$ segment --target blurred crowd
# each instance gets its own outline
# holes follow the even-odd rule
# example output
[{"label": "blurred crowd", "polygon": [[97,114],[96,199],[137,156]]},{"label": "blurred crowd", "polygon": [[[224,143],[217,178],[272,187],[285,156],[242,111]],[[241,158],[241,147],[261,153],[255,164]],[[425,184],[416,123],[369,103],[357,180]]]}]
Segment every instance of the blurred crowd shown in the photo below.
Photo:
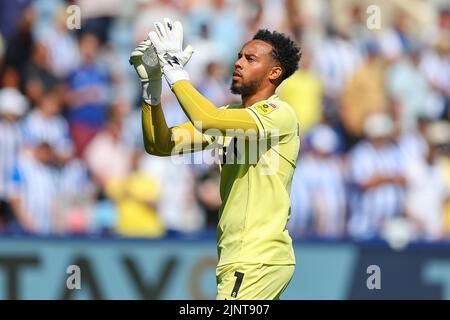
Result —
[{"label": "blurred crowd", "polygon": [[[127,60],[133,48],[146,37],[154,22],[166,17],[183,22],[186,42],[194,47],[195,53],[186,67],[196,88],[218,106],[240,100],[229,92],[231,71],[239,49],[261,27],[289,34],[303,50],[299,70],[278,88],[277,94],[294,107],[301,126],[302,144],[291,192],[292,209],[288,227],[293,237],[341,238],[368,239],[406,233],[410,239],[437,241],[450,238],[450,6],[444,1],[388,1],[266,0],[144,0],[136,1],[114,0],[56,0],[16,1],[0,0],[0,234],[77,235],[116,235],[130,237],[160,237],[170,232],[196,232],[216,229],[220,204],[218,166],[187,160],[198,155],[176,156],[184,159],[162,158],[147,155],[143,148],[140,113],[140,84]],[[173,94],[165,86],[162,101],[168,125],[173,126],[187,121]],[[379,2],[381,25],[369,28],[367,6]],[[72,28],[81,17],[79,28]]]}]

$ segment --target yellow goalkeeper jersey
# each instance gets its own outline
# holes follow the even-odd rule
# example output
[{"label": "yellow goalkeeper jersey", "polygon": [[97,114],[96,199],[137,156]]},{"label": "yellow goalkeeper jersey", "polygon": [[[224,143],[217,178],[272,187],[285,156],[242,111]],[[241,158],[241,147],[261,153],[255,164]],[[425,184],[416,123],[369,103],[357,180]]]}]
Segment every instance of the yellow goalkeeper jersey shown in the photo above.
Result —
[{"label": "yellow goalkeeper jersey", "polygon": [[[219,266],[239,262],[259,263],[285,265],[295,263],[291,239],[286,228],[290,213],[290,191],[292,178],[300,146],[299,127],[294,110],[276,94],[245,109],[242,105],[230,105],[218,108],[198,92],[189,81],[182,80],[175,83],[172,89],[190,121],[181,125],[170,128],[166,125],[161,105],[151,107],[143,103],[142,114],[142,123],[146,150],[152,154],[163,156],[180,153],[200,151],[207,147],[216,148],[221,164],[221,180],[220,191],[222,202],[218,227],[218,246]],[[232,129],[236,132],[227,132]]]},{"label": "yellow goalkeeper jersey", "polygon": [[[276,94],[268,99],[257,103],[245,109],[253,117],[258,127],[258,138],[253,139],[225,136],[214,138],[221,160],[221,176],[220,191],[222,202],[217,233],[218,245],[219,266],[231,263],[242,262],[273,264],[295,264],[295,258],[292,246],[292,241],[286,228],[290,213],[290,191],[292,178],[300,146],[299,127],[295,113],[289,105],[281,100]],[[230,105],[222,108],[244,108],[240,105]]]}]

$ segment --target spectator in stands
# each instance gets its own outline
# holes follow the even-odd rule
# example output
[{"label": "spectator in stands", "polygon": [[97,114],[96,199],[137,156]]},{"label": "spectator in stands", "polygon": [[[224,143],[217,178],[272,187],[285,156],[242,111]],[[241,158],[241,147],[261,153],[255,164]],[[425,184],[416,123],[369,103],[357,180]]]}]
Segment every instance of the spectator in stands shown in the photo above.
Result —
[{"label": "spectator in stands", "polygon": [[350,77],[343,88],[342,99],[339,112],[347,138],[347,144],[351,146],[355,140],[361,138],[363,134],[363,127],[365,119],[369,113],[384,111],[386,105],[384,64],[380,54],[380,49],[375,41],[367,43],[367,57],[363,62]]},{"label": "spectator in stands", "polygon": [[361,60],[361,54],[349,39],[347,35],[337,31],[333,26],[328,26],[327,35],[325,39],[314,51],[314,69],[317,73],[322,83],[324,96],[323,106],[324,112],[328,118],[336,118],[337,114],[338,103],[343,91],[344,86],[360,64]]},{"label": "spectator in stands", "polygon": [[0,87],[5,88],[13,88],[19,90],[20,90],[20,76],[17,69],[14,66],[10,65],[5,65],[0,71]]},{"label": "spectator in stands", "polygon": [[296,169],[294,173],[291,188],[291,192],[290,196],[291,202],[291,215],[287,225],[290,235],[294,238],[315,236],[313,209],[312,208],[313,205],[308,193],[307,186],[303,181],[306,181],[307,172],[303,168],[298,160]]},{"label": "spectator in stands", "polygon": [[134,151],[133,147],[127,144],[123,138],[123,118],[118,108],[113,107],[109,110],[107,122],[103,130],[90,141],[86,148],[83,156],[92,175],[94,181],[99,189],[101,199],[104,195],[105,189],[109,182],[113,179],[124,179],[129,176],[131,170],[132,158]]},{"label": "spectator in stands", "polygon": [[433,108],[429,112],[434,119],[438,119],[447,116],[450,103],[450,39],[446,37],[443,37],[438,39],[435,45],[424,53],[419,67],[425,76],[434,93],[434,101]]},{"label": "spectator in stands", "polygon": [[397,144],[401,151],[403,155],[404,165],[406,172],[410,171],[414,172],[416,166],[421,164],[426,161],[427,156],[429,148],[426,140],[425,135],[427,128],[432,121],[428,117],[424,116],[420,116],[418,119],[417,124],[414,128],[400,132],[399,136],[397,139]]},{"label": "spectator in stands", "polygon": [[435,45],[439,40],[443,38],[450,37],[450,6],[446,5],[436,7],[437,15],[437,19],[436,23],[432,23],[427,25],[422,29],[423,31],[421,35],[421,40],[427,47],[431,47]]},{"label": "spectator in stands", "polygon": [[389,61],[394,61],[407,51],[407,49],[410,45],[411,40],[409,32],[410,29],[409,24],[411,22],[409,17],[406,11],[400,10],[395,13],[394,20],[392,26],[384,29],[379,38],[379,43],[384,57]]},{"label": "spectator in stands", "polygon": [[117,206],[117,222],[114,229],[119,235],[131,237],[146,237],[153,238],[163,236],[165,232],[165,228],[159,216],[157,205],[161,192],[161,187],[156,179],[149,175],[139,168],[139,159],[142,153],[135,153],[132,162],[132,171],[128,176],[124,177],[113,178],[107,183],[106,190],[107,196],[115,202]]},{"label": "spectator in stands", "polygon": [[234,60],[235,55],[242,41],[244,35],[245,27],[238,13],[238,3],[233,4],[229,1],[223,0],[213,0],[202,6],[196,6],[186,17],[189,27],[190,32],[198,33],[202,25],[207,24],[208,26],[210,38],[216,47],[215,54],[225,59],[225,65],[230,65]]},{"label": "spectator in stands", "polygon": [[[6,46],[5,65],[14,67],[19,73],[21,81],[21,88],[23,88],[23,81],[26,75],[24,69],[26,64],[30,59],[34,41],[32,32],[36,17],[32,6],[29,5],[30,1],[24,1],[25,7],[19,10],[20,12],[20,19],[14,21],[14,26],[12,30],[9,30],[12,36],[7,38],[8,41]],[[11,16],[15,14],[15,12],[11,12]]]},{"label": "spectator in stands", "polygon": [[54,152],[51,146],[45,142],[39,142],[33,148],[21,153],[12,175],[9,186],[9,200],[14,211],[18,223],[25,231],[41,235],[48,235],[52,232],[53,224],[53,220],[56,215],[53,205],[54,201],[58,196],[58,176],[56,168],[54,165]]},{"label": "spectator in stands", "polygon": [[416,126],[419,116],[428,114],[430,109],[435,109],[432,105],[434,102],[432,90],[426,78],[419,68],[421,53],[421,49],[418,44],[413,44],[407,48],[407,52],[399,58],[387,68],[386,79],[387,90],[391,98],[396,100],[399,110],[395,110],[399,121],[401,130],[406,131],[413,130]]},{"label": "spectator in stands", "polygon": [[376,113],[370,115],[364,122],[364,133],[367,139],[358,143],[349,154],[349,175],[352,191],[350,200],[350,217],[348,228],[350,235],[359,238],[370,238],[378,235],[386,221],[404,214],[404,199],[405,175],[403,166],[404,160],[399,148],[392,140],[394,128],[393,121],[386,113]]},{"label": "spectator in stands", "polygon": [[64,79],[73,70],[77,67],[80,62],[78,43],[73,32],[70,31],[67,27],[67,19],[66,8],[64,7],[58,9],[54,18],[54,23],[53,27],[46,30],[39,36],[38,41],[42,43],[47,47],[50,67],[53,74],[59,78]]},{"label": "spectator in stands", "polygon": [[208,64],[216,62],[224,61],[224,58],[217,53],[213,55],[208,54],[211,52],[215,52],[217,48],[215,43],[211,38],[210,34],[210,30],[209,25],[205,23],[200,26],[200,32],[198,36],[192,38],[190,42],[192,46],[195,50],[196,54],[194,54],[189,62],[186,66],[186,71],[188,71],[192,79],[193,83],[197,84],[201,82],[207,68]]},{"label": "spectator in stands", "polygon": [[[171,17],[175,21],[179,21],[183,22],[184,17],[181,12],[179,6],[184,2],[175,2],[171,0],[152,0],[150,1],[138,1],[134,16],[133,15],[134,27],[134,32],[133,36],[134,40],[133,46],[140,42],[143,39],[147,37],[150,29],[153,28],[153,22],[157,21],[163,17]],[[186,28],[186,34],[192,33],[192,28]],[[87,2],[89,0],[83,0]]]},{"label": "spectator in stands", "polygon": [[312,66],[312,52],[302,49],[302,58],[300,64],[300,68],[294,74],[284,81],[281,84],[277,89],[277,93],[281,99],[289,103],[290,106],[295,110],[302,134],[306,134],[308,130],[320,121],[322,116],[322,98],[323,90],[322,85],[318,77],[311,68]]},{"label": "spectator in stands", "polygon": [[95,1],[83,0],[75,0],[76,4],[82,9],[84,22],[84,27],[85,31],[96,35],[102,45],[109,40],[109,34],[111,26],[114,22],[114,18],[118,17],[122,12],[124,6],[131,5],[129,1],[119,0],[99,0]]},{"label": "spectator in stands", "polygon": [[54,232],[60,234],[84,234],[95,231],[94,221],[96,194],[96,187],[90,179],[86,165],[81,159],[73,158],[68,162],[58,166],[58,184],[59,192],[54,204],[56,215],[54,222]]},{"label": "spectator in stands", "polygon": [[24,0],[22,1],[0,1],[0,33],[4,38],[6,42],[10,42],[16,34],[17,29],[20,29],[21,22],[21,17],[24,11],[26,11],[30,8],[31,0]]},{"label": "spectator in stands", "polygon": [[[296,181],[293,181],[292,197],[300,197],[292,201],[295,203],[305,201],[305,196],[310,204],[308,208],[309,212],[299,212],[303,207],[298,208],[297,205],[293,205],[291,213],[293,221],[297,219],[294,215],[300,215],[308,217],[311,219],[312,234],[319,237],[328,238],[338,238],[344,236],[346,224],[346,195],[344,173],[344,164],[339,156],[335,153],[339,144],[338,137],[331,127],[324,124],[320,124],[311,129],[309,137],[310,145],[310,152],[304,153],[299,162],[297,169],[299,173],[294,174]],[[299,184],[304,184],[303,194],[296,189]]]},{"label": "spectator in stands", "polygon": [[32,48],[32,52],[31,61],[26,65],[24,70],[25,74],[24,79],[26,96],[30,99],[30,101],[33,105],[37,104],[46,91],[61,85],[60,80],[55,76],[53,74],[50,67],[50,62],[48,53],[48,49],[44,43],[36,41]]},{"label": "spectator in stands", "polygon": [[211,62],[206,65],[202,79],[198,87],[199,92],[203,94],[206,98],[211,99],[215,99],[219,105],[225,105],[233,101],[233,96],[230,94],[229,85],[225,80],[226,73],[225,72],[225,67],[219,62]]},{"label": "spectator in stands", "polygon": [[82,35],[79,42],[82,64],[70,74],[67,81],[68,90],[68,109],[67,114],[71,136],[73,140],[75,148],[75,155],[81,156],[86,146],[92,139],[102,128],[105,121],[105,117],[111,98],[110,85],[111,85],[108,71],[99,64],[98,60],[99,41],[95,35],[86,33]]},{"label": "spectator in stands", "polygon": [[445,122],[436,122],[428,126],[426,130],[426,139],[428,143],[428,148],[426,158],[421,162],[417,162],[413,170],[409,170],[406,204],[407,215],[416,226],[416,237],[428,240],[439,240],[449,235],[445,229],[445,213],[444,209],[446,204],[450,203],[450,190],[449,186],[445,180],[445,176],[438,161],[439,149],[442,146],[448,145],[450,140],[450,126]]},{"label": "spectator in stands", "polygon": [[359,3],[354,3],[349,11],[350,24],[348,27],[350,37],[354,45],[358,48],[361,53],[366,53],[366,45],[368,42],[373,40],[373,36],[370,30],[368,29],[367,24],[366,7]]},{"label": "spectator in stands", "polygon": [[37,141],[45,141],[52,147],[55,152],[57,163],[64,164],[72,158],[73,154],[73,145],[70,136],[67,122],[62,115],[62,109],[61,100],[58,92],[54,89],[43,94],[37,106],[28,114],[24,120],[23,127],[25,142],[27,144],[35,145]]},{"label": "spectator in stands", "polygon": [[209,168],[209,170],[206,170],[197,177],[196,186],[196,196],[199,203],[203,211],[205,218],[205,225],[204,223],[206,229],[214,230],[217,228],[217,224],[219,220],[219,211],[221,203],[220,193],[219,186],[219,175],[218,168],[214,166]]},{"label": "spectator in stands", "polygon": [[20,119],[26,112],[28,103],[25,97],[17,90],[13,88],[4,88],[0,90],[0,229],[11,221],[13,217],[13,213],[9,201],[9,195],[7,186],[14,167],[17,161],[18,155],[23,143],[20,123]]},{"label": "spectator in stands", "polygon": [[168,230],[180,232],[199,231],[204,225],[204,220],[195,198],[195,178],[191,164],[186,164],[181,156],[174,156],[170,158],[164,157],[153,157],[148,155],[144,155],[141,160],[140,168],[148,175],[156,179],[157,183],[161,186],[161,194],[158,203],[159,216]]},{"label": "spectator in stands", "polygon": [[61,114],[62,110],[61,99],[58,91],[54,89],[44,93],[38,104],[26,117],[23,122],[22,126],[24,138],[24,146],[30,149],[34,149],[37,144],[44,142],[50,145],[53,151],[53,164],[58,185],[58,197],[55,197],[52,205],[54,209],[53,226],[52,232],[61,233],[81,233],[87,231],[92,209],[93,191],[88,178],[85,164],[79,160],[73,158],[73,144],[70,138],[68,126],[67,122]]}]

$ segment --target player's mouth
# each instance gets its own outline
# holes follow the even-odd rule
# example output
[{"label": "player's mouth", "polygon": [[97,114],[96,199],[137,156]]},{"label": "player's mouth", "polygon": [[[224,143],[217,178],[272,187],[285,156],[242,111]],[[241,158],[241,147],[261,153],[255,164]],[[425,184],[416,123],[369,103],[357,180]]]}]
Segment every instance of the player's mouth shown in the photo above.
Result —
[{"label": "player's mouth", "polygon": [[232,75],[232,79],[235,80],[240,79],[238,78],[242,78],[242,76],[239,72],[235,71],[234,71]]}]

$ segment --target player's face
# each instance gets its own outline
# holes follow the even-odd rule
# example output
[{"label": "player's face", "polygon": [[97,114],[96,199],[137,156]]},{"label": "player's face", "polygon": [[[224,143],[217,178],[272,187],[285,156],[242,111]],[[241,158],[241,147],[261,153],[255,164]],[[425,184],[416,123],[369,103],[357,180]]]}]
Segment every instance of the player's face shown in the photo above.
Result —
[{"label": "player's face", "polygon": [[271,56],[272,46],[264,41],[258,40],[252,40],[245,44],[239,53],[236,61],[232,79],[231,90],[234,94],[250,95],[258,91],[261,86],[265,81],[269,82],[269,76],[270,72],[275,65],[275,62]]}]

